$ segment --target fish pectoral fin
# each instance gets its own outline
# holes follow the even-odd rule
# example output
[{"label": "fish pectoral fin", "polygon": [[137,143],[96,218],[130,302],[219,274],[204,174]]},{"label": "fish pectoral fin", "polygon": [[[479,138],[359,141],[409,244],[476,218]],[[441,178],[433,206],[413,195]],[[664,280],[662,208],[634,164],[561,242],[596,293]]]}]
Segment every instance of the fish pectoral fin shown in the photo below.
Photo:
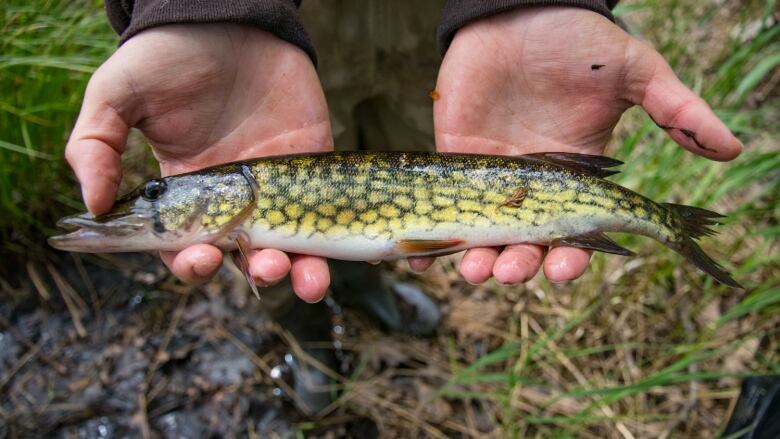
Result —
[{"label": "fish pectoral fin", "polygon": [[439,240],[411,239],[403,239],[396,242],[396,246],[401,250],[408,253],[419,254],[423,253],[438,254],[448,254],[447,250],[460,245],[464,243],[464,240],[457,239]]},{"label": "fish pectoral fin", "polygon": [[587,249],[625,256],[634,256],[633,252],[620,246],[602,232],[594,232],[586,234],[560,238],[553,240],[549,246],[556,247],[566,246]]},{"label": "fish pectoral fin", "polygon": [[250,249],[250,243],[248,237],[243,233],[236,233],[234,239],[238,248],[230,253],[233,262],[246,278],[250,288],[259,301],[260,299],[259,292],[255,281],[249,270],[249,264],[248,257]]},{"label": "fish pectoral fin", "polygon": [[605,156],[574,153],[558,152],[547,152],[543,153],[536,153],[523,155],[523,157],[527,157],[561,166],[596,177],[602,178],[619,173],[619,171],[608,169],[624,164],[621,161]]}]

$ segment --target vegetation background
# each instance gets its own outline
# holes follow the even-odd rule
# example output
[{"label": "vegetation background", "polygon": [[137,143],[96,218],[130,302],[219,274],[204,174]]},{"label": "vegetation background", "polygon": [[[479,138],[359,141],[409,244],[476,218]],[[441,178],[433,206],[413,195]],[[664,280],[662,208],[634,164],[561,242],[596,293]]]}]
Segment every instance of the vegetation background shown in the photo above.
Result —
[{"label": "vegetation background", "polygon": [[[623,0],[614,11],[633,33],[654,43],[682,79],[708,101],[745,145],[745,153],[732,163],[712,163],[682,151],[638,109],[629,111],[618,126],[609,152],[626,163],[615,181],[654,199],[710,208],[729,215],[717,238],[704,240],[703,248],[727,265],[747,290],[738,292],[719,285],[650,240],[621,237],[640,256],[630,260],[597,254],[585,278],[568,285],[552,285],[539,276],[523,287],[507,287],[492,283],[477,287],[466,285],[455,273],[456,258],[444,258],[425,275],[412,277],[401,263],[390,268],[422,285],[442,304],[446,319],[436,338],[425,340],[383,334],[353,315],[354,326],[342,340],[356,361],[350,375],[337,377],[341,398],[325,416],[312,421],[290,415],[290,432],[304,435],[349,430],[357,418],[370,420],[389,435],[557,437],[712,437],[722,430],[738,394],[740,377],[780,372],[780,71],[780,13],[775,0]],[[117,38],[107,24],[100,1],[12,0],[0,4],[0,258],[0,336],[19,330],[21,316],[32,311],[69,316],[61,343],[71,349],[97,342],[82,330],[113,312],[111,293],[96,288],[72,288],[60,273],[83,268],[79,259],[55,253],[44,245],[58,217],[83,209],[76,182],[63,159],[63,150],[90,73],[115,49]],[[54,368],[61,350],[39,355],[45,327],[10,357],[0,360],[0,407],[0,437],[23,430],[25,416],[36,415],[68,395],[50,394],[45,401],[16,399],[25,372]],[[184,289],[163,276],[140,294],[148,298],[137,312],[149,317],[143,334],[172,335],[169,316],[197,302],[214,302],[226,279],[197,290],[186,301],[166,291]],[[156,172],[144,148],[136,146],[125,159],[131,184]],[[100,413],[84,410],[51,424],[52,431],[66,432]],[[84,261],[127,278],[126,262],[116,258],[88,258]],[[155,417],[164,414],[134,405],[128,413],[142,413],[141,433],[155,435]],[[162,396],[146,393],[138,401],[151,404]],[[253,384],[268,383],[267,375],[257,370]],[[238,299],[231,309],[247,313],[245,302]],[[279,349],[269,351],[262,361],[272,361]],[[241,434],[254,434],[250,425]],[[424,96],[431,90],[414,90]]]}]

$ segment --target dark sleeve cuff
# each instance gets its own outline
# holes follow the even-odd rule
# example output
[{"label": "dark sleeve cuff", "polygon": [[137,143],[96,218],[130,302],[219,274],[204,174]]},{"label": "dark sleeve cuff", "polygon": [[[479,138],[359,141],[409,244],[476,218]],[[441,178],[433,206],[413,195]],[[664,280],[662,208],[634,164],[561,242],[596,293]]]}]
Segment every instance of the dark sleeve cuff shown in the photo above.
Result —
[{"label": "dark sleeve cuff", "polygon": [[441,21],[437,32],[437,36],[440,53],[443,57],[456,32],[465,25],[475,20],[521,7],[546,6],[568,6],[588,9],[601,14],[614,22],[614,18],[611,13],[611,9],[617,4],[618,0],[447,0],[443,10]]},{"label": "dark sleeve cuff", "polygon": [[120,45],[143,30],[160,25],[188,23],[208,23],[225,22],[255,26],[299,47],[307,53],[316,66],[317,61],[315,51],[307,34],[299,18],[297,8],[301,0],[121,0],[106,0],[106,10],[111,25],[121,36]]}]

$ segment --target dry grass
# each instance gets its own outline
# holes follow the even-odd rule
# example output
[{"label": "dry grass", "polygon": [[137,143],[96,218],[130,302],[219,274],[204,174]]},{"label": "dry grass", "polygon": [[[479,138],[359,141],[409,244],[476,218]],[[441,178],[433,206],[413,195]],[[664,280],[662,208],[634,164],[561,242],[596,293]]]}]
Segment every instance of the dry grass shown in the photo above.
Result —
[{"label": "dry grass", "polygon": [[364,327],[348,344],[362,360],[356,372],[344,386],[343,410],[365,414],[384,427],[387,437],[583,437],[604,438],[715,437],[724,427],[739,391],[740,376],[780,372],[778,333],[780,326],[780,247],[778,225],[779,160],[778,129],[780,71],[777,17],[772,3],[661,1],[621,3],[623,18],[632,29],[657,45],[688,84],[692,84],[705,97],[746,144],[746,152],[736,164],[712,164],[679,151],[638,109],[629,112],[618,127],[611,150],[629,165],[618,181],[654,198],[710,207],[732,215],[719,236],[704,243],[707,250],[730,262],[749,288],[736,292],[712,282],[656,243],[630,238],[623,240],[640,253],[634,260],[596,254],[590,273],[571,285],[551,285],[539,276],[524,286],[509,287],[491,283],[477,287],[465,284],[456,273],[457,255],[443,260],[423,276],[413,276],[400,262],[395,270],[421,283],[442,303],[446,318],[437,338],[424,340],[385,335]]}]

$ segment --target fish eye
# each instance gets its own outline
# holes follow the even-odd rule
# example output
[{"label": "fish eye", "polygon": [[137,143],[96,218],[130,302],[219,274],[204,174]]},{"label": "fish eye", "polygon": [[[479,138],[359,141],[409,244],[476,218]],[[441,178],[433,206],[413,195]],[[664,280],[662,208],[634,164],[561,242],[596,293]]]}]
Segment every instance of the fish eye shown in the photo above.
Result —
[{"label": "fish eye", "polygon": [[158,199],[165,191],[167,186],[163,180],[155,179],[147,182],[142,191],[142,196],[145,200],[150,201],[154,201]]}]

